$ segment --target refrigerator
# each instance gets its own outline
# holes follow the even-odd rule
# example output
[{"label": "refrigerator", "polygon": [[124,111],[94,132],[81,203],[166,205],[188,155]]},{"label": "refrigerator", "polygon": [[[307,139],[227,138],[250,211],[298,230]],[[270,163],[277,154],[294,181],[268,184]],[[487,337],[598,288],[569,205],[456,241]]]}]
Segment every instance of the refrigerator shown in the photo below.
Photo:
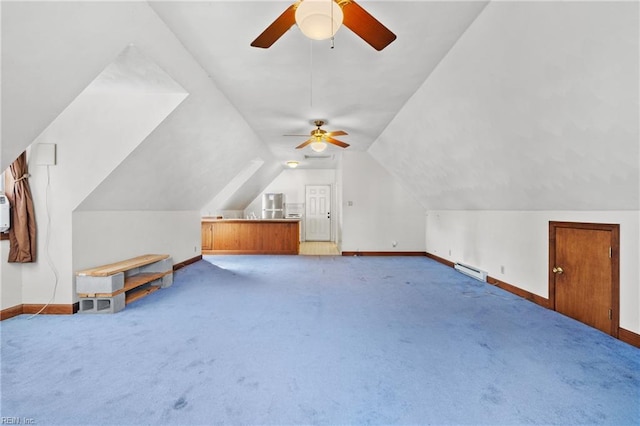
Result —
[{"label": "refrigerator", "polygon": [[284,194],[280,193],[263,193],[262,208],[262,219],[280,219],[284,218]]}]

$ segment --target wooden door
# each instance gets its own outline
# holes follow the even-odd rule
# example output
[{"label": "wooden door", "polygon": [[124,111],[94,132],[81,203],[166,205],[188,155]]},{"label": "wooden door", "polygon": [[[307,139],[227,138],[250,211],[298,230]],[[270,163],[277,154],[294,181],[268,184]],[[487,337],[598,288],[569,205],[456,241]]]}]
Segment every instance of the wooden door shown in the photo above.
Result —
[{"label": "wooden door", "polygon": [[618,328],[619,292],[619,225],[550,222],[550,257],[549,290],[550,301],[556,311],[617,337]]},{"label": "wooden door", "polygon": [[213,250],[213,224],[209,222],[201,222],[201,250],[204,251]]},{"label": "wooden door", "polygon": [[331,241],[331,192],[330,185],[306,185],[305,224],[305,241]]}]

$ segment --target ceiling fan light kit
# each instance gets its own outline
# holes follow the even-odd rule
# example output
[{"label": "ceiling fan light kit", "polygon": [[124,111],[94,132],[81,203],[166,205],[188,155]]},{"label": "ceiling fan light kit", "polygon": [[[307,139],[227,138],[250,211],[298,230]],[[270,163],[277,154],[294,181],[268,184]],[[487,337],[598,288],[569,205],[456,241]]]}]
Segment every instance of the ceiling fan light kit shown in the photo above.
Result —
[{"label": "ceiling fan light kit", "polygon": [[309,38],[315,40],[324,40],[333,37],[342,24],[344,16],[342,9],[334,0],[304,0],[297,7],[295,13],[295,21],[303,34]]},{"label": "ceiling fan light kit", "polygon": [[383,49],[396,39],[396,35],[392,32],[353,0],[300,0],[292,4],[251,43],[252,47],[268,48],[272,45],[294,25],[297,24],[305,36],[317,40],[331,39],[339,28],[343,24],[375,49],[379,51]]},{"label": "ceiling fan light kit", "polygon": [[321,141],[315,141],[317,142],[312,142],[310,145],[311,149],[316,152],[322,152],[327,148],[327,144]]}]

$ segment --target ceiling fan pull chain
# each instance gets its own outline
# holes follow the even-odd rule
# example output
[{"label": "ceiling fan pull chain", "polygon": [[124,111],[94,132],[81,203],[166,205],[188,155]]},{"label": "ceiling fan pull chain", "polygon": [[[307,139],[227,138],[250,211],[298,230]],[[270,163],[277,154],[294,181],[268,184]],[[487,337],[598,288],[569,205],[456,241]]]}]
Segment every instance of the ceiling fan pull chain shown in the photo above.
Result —
[{"label": "ceiling fan pull chain", "polygon": [[331,17],[330,22],[331,20],[331,35],[332,33],[331,39],[331,43],[330,48],[333,49],[334,49],[334,33],[335,35],[334,27],[335,23],[334,22],[333,11],[334,5],[333,1],[335,0],[331,0],[330,9]]},{"label": "ceiling fan pull chain", "polygon": [[309,47],[310,45],[310,54],[309,58],[310,62],[310,76],[309,85],[310,103],[310,107],[313,107],[313,43],[310,39]]}]

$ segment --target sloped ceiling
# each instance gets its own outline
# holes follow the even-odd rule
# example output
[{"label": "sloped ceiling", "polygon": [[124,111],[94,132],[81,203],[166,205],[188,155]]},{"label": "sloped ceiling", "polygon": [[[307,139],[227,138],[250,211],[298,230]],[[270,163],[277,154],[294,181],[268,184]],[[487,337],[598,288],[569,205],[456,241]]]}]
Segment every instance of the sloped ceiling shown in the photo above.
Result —
[{"label": "sloped ceiling", "polygon": [[[79,206],[79,210],[198,210],[220,190],[246,162],[255,157],[261,158],[272,172],[260,175],[265,185],[278,174],[273,156],[210,78],[146,2],[2,2],[3,86],[13,88],[2,92],[3,109],[2,150],[10,153],[23,151],[33,142],[32,135],[45,129],[89,83],[109,65],[127,45],[132,44],[188,93],[186,100],[99,184],[96,188]],[[157,78],[157,74],[146,73],[132,79],[131,87],[141,87],[141,80]],[[59,157],[59,167],[69,166],[70,158]],[[96,143],[96,138],[86,138],[87,147]],[[100,162],[100,157],[82,159]],[[3,157],[3,164],[11,162]],[[66,135],[57,135],[62,141]]]},{"label": "sloped ceiling", "polygon": [[286,160],[298,159],[303,167],[337,167],[341,150],[329,147],[331,161],[308,163],[304,151],[292,149],[302,140],[282,134],[310,132],[313,118],[329,119],[328,128],[348,131],[349,150],[368,151],[408,187],[425,207],[447,209],[638,209],[638,3],[632,2],[498,2],[364,1],[359,3],[396,33],[399,39],[378,53],[349,31],[341,28],[331,50],[327,42],[310,42],[294,27],[269,49],[254,49],[248,44],[288,6],[290,1],[96,2],[2,2],[2,167],[6,166],[131,42],[190,95],[107,177],[81,205],[80,209],[199,209],[216,196],[253,158],[265,163],[233,198],[233,205],[252,198],[277,174]]},{"label": "sloped ceiling", "polygon": [[640,204],[639,75],[638,57],[639,47],[638,2],[496,2],[488,6],[370,149],[370,153],[404,182],[426,207],[439,209],[576,210],[637,210]]},{"label": "sloped ceiling", "polygon": [[[109,29],[113,34],[123,36],[120,42],[117,37],[105,37],[106,29],[93,23],[100,19],[108,20],[109,15],[101,5],[90,6],[70,3],[12,2],[1,1],[0,5],[1,11],[2,85],[2,122],[0,152],[0,170],[5,170],[12,161],[33,142],[36,138],[125,47],[131,31],[124,29],[130,25],[129,19],[122,19]],[[78,15],[77,21],[70,17],[74,13]]]},{"label": "sloped ceiling", "polygon": [[130,94],[137,93],[157,94],[166,93],[186,93],[185,89],[177,83],[156,64],[143,55],[135,45],[130,44],[94,79],[82,93],[112,93],[117,92]]},{"label": "sloped ceiling", "polygon": [[80,205],[79,209],[199,209],[215,196],[251,158],[259,157],[265,165],[229,202],[235,206],[258,195],[248,193],[266,186],[288,159],[297,159],[303,167],[332,168],[340,150],[331,146],[329,160],[308,162],[304,151],[292,149],[305,138],[282,136],[289,133],[306,134],[312,129],[311,120],[321,118],[329,121],[328,128],[347,130],[351,150],[366,150],[484,7],[487,2],[372,1],[361,4],[397,34],[399,38],[382,52],[377,52],[344,27],[336,36],[334,50],[325,42],[313,42],[303,36],[295,26],[269,50],[250,48],[250,42],[291,3],[287,1],[63,2],[50,2],[3,5],[3,45],[8,53],[9,73],[3,73],[3,86],[12,88],[3,99],[3,116],[10,125],[3,132],[3,149],[10,157],[25,148],[126,45],[132,43],[189,93],[188,98]]},{"label": "sloped ceiling", "polygon": [[[127,46],[121,54],[91,83],[71,103],[38,137],[33,148],[37,151],[39,143],[55,143],[57,150],[56,165],[48,168],[47,173],[57,188],[65,190],[55,192],[56,210],[72,210],[85,200],[122,161],[187,97],[187,93],[152,62],[148,61],[134,46]],[[30,170],[40,167],[31,162]]]},{"label": "sloped ceiling", "polygon": [[[314,127],[310,121],[320,118],[328,120],[327,130],[345,130],[350,135],[340,138],[350,144],[350,150],[366,150],[428,76],[460,36],[482,10],[487,2],[469,1],[443,2],[421,1],[365,1],[358,2],[397,34],[397,39],[381,52],[377,52],[344,26],[335,36],[335,48],[331,50],[329,41],[310,41],[294,26],[269,49],[259,49],[250,46],[250,42],[290,5],[292,1],[226,2],[153,2],[152,7],[208,74],[279,161],[298,160],[301,168],[335,168],[335,161],[309,162],[304,157],[311,149],[294,150],[306,137],[283,137],[284,133],[308,135]],[[340,153],[340,148],[329,147],[327,153]]]}]

